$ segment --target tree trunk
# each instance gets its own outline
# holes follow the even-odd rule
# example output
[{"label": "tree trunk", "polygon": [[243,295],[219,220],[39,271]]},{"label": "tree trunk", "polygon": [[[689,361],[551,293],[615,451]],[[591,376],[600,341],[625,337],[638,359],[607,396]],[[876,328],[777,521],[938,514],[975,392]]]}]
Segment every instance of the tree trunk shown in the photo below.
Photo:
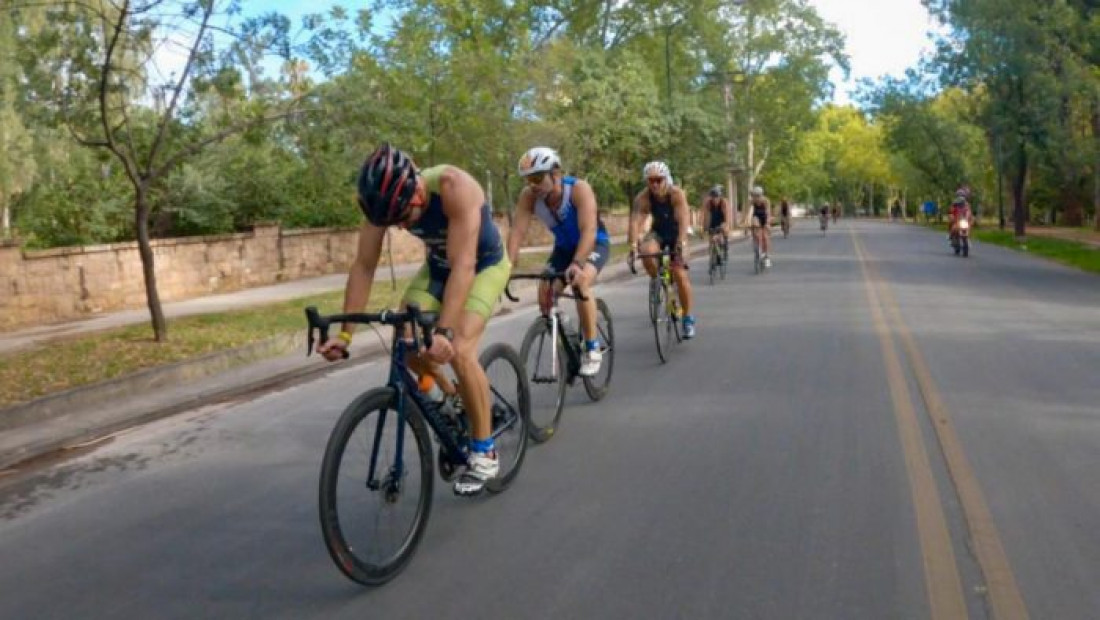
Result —
[{"label": "tree trunk", "polygon": [[1097,147],[1095,153],[1094,160],[1093,183],[1093,210],[1094,226],[1095,230],[1100,231],[1100,96],[1094,102],[1092,121],[1094,145]]},{"label": "tree trunk", "polygon": [[147,303],[152,321],[155,342],[165,342],[167,338],[167,332],[166,323],[157,287],[155,270],[154,257],[150,242],[148,222],[149,207],[145,187],[137,190],[136,201],[136,228],[140,255],[142,264]]},{"label": "tree trunk", "polygon": [[1026,186],[1028,170],[1028,158],[1025,144],[1021,142],[1017,146],[1017,150],[1011,188],[1013,198],[1014,218],[1014,232],[1018,241],[1024,241],[1026,234],[1026,226],[1029,216],[1026,201]]},{"label": "tree trunk", "polygon": [[1063,212],[1062,224],[1066,226],[1072,226],[1076,227],[1084,225],[1084,204],[1080,196],[1073,186],[1066,185],[1061,193]]}]

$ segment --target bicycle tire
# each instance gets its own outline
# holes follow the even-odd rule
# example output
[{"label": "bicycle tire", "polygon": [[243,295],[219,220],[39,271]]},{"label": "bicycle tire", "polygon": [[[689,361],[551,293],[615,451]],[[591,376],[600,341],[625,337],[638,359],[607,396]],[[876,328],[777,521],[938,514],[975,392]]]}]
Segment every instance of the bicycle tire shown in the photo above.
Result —
[{"label": "bicycle tire", "polygon": [[[530,439],[537,443],[542,443],[550,439],[556,431],[562,415],[567,381],[565,359],[565,353],[560,341],[551,341],[552,336],[549,319],[540,316],[532,324],[525,335],[521,345],[520,356],[526,370],[530,394],[531,412],[527,429]],[[549,344],[557,348],[557,367],[554,371],[556,379],[551,383],[544,375],[550,370],[551,360]],[[533,352],[536,356],[533,363],[531,358]]]},{"label": "bicycle tire", "polygon": [[600,401],[607,393],[613,373],[615,347],[614,342],[614,332],[612,320],[608,305],[602,298],[596,298],[597,312],[597,330],[602,349],[603,356],[599,373],[592,377],[583,377],[583,381],[587,395],[593,401]]},{"label": "bicycle tire", "polygon": [[[486,483],[486,490],[494,494],[502,492],[514,481],[524,462],[529,434],[527,428],[530,421],[530,400],[529,387],[523,364],[515,350],[505,343],[494,343],[480,354],[479,362],[485,371],[489,383],[493,438],[500,463],[499,475]],[[496,369],[501,369],[503,376],[496,375]]]},{"label": "bicycle tire", "polygon": [[720,271],[721,279],[725,280],[727,273],[729,258],[728,245],[728,241],[725,241],[722,250],[722,260],[720,264]]},{"label": "bicycle tire", "polygon": [[656,321],[661,310],[662,304],[660,293],[661,286],[658,277],[651,277],[649,291],[649,314],[651,322]]},{"label": "bicycle tire", "polygon": [[711,278],[711,284],[714,285],[715,276],[719,271],[722,265],[722,251],[720,251],[717,244],[711,241],[711,264],[707,269],[707,273]]},{"label": "bicycle tire", "polygon": [[681,323],[683,317],[683,313],[677,300],[673,299],[670,301],[669,322],[673,334],[677,343],[683,342]]},{"label": "bicycle tire", "polygon": [[667,290],[663,286],[659,286],[657,292],[658,299],[661,303],[661,310],[658,316],[652,320],[656,342],[658,355],[662,363],[667,362],[670,351],[670,345],[671,323],[667,308]]},{"label": "bicycle tire", "polygon": [[[407,469],[412,463],[419,466],[418,494],[409,525],[391,553],[384,553],[379,561],[367,555],[379,550],[379,521],[390,521],[383,513],[392,510],[394,519],[400,497],[394,498],[386,489],[384,479],[381,488],[370,490],[363,481],[375,450],[376,472],[390,471],[392,463],[385,453],[387,448],[395,448],[399,415],[393,409],[398,392],[387,386],[365,392],[346,408],[330,434],[323,459],[319,484],[319,517],[325,544],[331,558],[344,575],[355,582],[369,586],[382,585],[395,577],[407,566],[421,539],[430,514],[434,472],[431,438],[425,422],[411,399],[406,405],[404,446],[409,446],[409,432],[416,445],[418,459],[403,459]],[[352,515],[352,505],[369,504],[373,500],[380,500],[375,516],[365,519]],[[350,454],[353,438],[360,434],[363,461],[359,466],[344,459],[355,456]],[[406,470],[399,494],[409,493],[408,482],[415,480]],[[374,528],[374,533],[362,534],[363,525]],[[383,436],[391,430],[394,436],[390,439]],[[374,440],[381,433],[381,440]]]}]

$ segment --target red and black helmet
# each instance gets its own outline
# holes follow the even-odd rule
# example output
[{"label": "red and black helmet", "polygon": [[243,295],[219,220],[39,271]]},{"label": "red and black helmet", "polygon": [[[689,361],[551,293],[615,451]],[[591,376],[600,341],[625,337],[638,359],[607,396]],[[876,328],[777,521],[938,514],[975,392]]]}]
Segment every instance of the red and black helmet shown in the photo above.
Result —
[{"label": "red and black helmet", "polygon": [[361,169],[357,184],[359,204],[369,222],[377,226],[388,226],[402,221],[407,217],[410,210],[409,204],[415,193],[417,185],[417,172],[411,158],[388,143],[384,143],[367,158]]}]

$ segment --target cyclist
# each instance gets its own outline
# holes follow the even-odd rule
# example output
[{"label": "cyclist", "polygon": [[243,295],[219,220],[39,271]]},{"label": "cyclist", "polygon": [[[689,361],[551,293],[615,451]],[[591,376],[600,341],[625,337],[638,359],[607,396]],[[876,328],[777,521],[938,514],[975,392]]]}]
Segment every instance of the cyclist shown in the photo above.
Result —
[{"label": "cyclist", "polygon": [[789,234],[792,222],[791,215],[791,210],[789,201],[786,197],[781,200],[780,208],[781,222],[781,227],[785,237]]},{"label": "cyclist", "polygon": [[[692,314],[693,296],[690,280],[686,272],[687,266],[684,256],[687,246],[686,234],[690,216],[688,203],[684,191],[674,184],[668,167],[664,162],[652,161],[643,166],[643,174],[647,187],[637,194],[633,202],[628,238],[632,249],[629,259],[632,263],[636,253],[650,254],[667,249],[672,252],[671,269],[684,315],[682,321],[685,339],[695,338],[695,319]],[[656,260],[647,257],[642,261],[650,277],[656,277],[658,266]],[[652,216],[651,226],[644,238],[639,239],[639,233],[647,216]]]},{"label": "cyclist", "polygon": [[770,246],[771,203],[764,194],[764,190],[759,186],[754,186],[750,192],[750,203],[752,210],[752,222],[754,226],[754,235],[759,235],[757,241],[760,245],[763,262],[765,267],[771,267],[771,262],[769,254]]},{"label": "cyclist", "polygon": [[[536,147],[527,151],[518,162],[519,174],[526,180],[526,187],[520,192],[508,240],[508,256],[514,264],[532,216],[538,217],[554,235],[554,246],[546,266],[548,272],[566,272],[566,279],[587,301],[577,300],[577,308],[585,343],[585,352],[579,372],[580,376],[595,376],[599,371],[602,359],[596,324],[597,308],[591,288],[610,255],[610,237],[598,214],[595,194],[587,181],[564,175],[558,154],[552,148]],[[550,283],[540,282],[539,300],[544,312],[548,312]]]},{"label": "cyclist", "polygon": [[822,231],[826,230],[829,222],[830,211],[830,207],[828,203],[824,203],[820,208],[820,227]]},{"label": "cyclist", "polygon": [[[722,185],[715,185],[709,192],[708,198],[701,209],[703,217],[703,228],[713,240],[714,237],[721,236],[721,247],[725,249],[728,245],[729,222],[733,220],[730,204],[722,195]],[[722,261],[721,254],[717,260]]]},{"label": "cyclist", "polygon": [[[410,368],[422,376],[432,376],[446,394],[459,393],[472,428],[468,468],[454,482],[454,493],[465,496],[480,494],[486,483],[500,472],[491,432],[489,382],[477,359],[479,342],[495,303],[506,287],[511,267],[482,188],[472,175],[454,166],[444,164],[420,170],[406,154],[387,143],[375,150],[361,167],[357,185],[359,205],[367,219],[360,228],[357,255],[351,267],[345,291],[344,313],[361,312],[367,305],[386,230],[390,226],[402,227],[425,242],[427,253],[426,262],[407,287],[402,304],[418,303],[423,311],[440,313],[431,346],[409,361]],[[340,334],[324,343],[318,350],[331,362],[340,359],[352,340],[353,325],[345,323]],[[439,371],[437,364],[450,363],[458,380],[457,388]]]}]

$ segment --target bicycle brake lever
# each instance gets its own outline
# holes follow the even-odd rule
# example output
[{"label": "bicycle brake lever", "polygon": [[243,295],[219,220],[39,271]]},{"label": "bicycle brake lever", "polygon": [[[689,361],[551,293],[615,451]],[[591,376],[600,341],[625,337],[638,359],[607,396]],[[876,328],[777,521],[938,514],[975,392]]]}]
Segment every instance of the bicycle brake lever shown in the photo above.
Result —
[{"label": "bicycle brake lever", "polygon": [[520,302],[519,298],[512,293],[510,289],[510,282],[506,287],[504,292],[507,298],[514,302]]}]

